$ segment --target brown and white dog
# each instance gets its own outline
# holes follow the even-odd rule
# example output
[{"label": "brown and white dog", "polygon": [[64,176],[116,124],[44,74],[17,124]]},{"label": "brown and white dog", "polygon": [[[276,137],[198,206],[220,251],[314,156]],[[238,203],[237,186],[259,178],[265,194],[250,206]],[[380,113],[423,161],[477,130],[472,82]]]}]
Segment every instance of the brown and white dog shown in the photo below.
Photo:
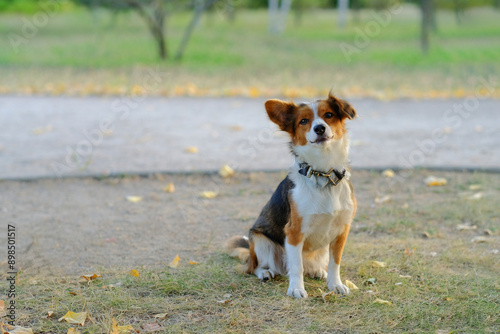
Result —
[{"label": "brown and white dog", "polygon": [[306,298],[308,295],[304,287],[304,274],[317,278],[326,278],[328,290],[347,295],[351,291],[342,282],[340,276],[340,264],[343,250],[356,209],[356,201],[351,183],[348,165],[349,138],[346,132],[345,121],[356,117],[356,112],[348,102],[335,97],[330,93],[327,99],[299,104],[272,99],[267,101],[265,105],[269,118],[291,137],[291,148],[295,161],[286,178],[281,182],[249,232],[249,237],[233,237],[228,244],[230,254],[246,261],[246,273],[254,273],[260,280],[268,280],[278,275],[289,275],[288,295],[297,298]]}]

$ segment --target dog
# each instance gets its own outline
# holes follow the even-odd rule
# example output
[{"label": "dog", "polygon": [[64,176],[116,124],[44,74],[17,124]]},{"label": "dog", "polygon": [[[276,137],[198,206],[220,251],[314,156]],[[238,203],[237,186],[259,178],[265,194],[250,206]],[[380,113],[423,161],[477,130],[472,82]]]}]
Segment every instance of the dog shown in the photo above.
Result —
[{"label": "dog", "polygon": [[346,130],[345,121],[354,119],[357,114],[354,108],[347,102],[334,96],[330,92],[326,99],[300,104],[273,99],[266,101],[265,106],[269,119],[290,135],[290,147],[295,160],[287,176],[279,185],[269,201],[264,207],[249,233],[248,237],[237,236],[230,239],[227,246],[230,255],[241,258],[245,263],[244,268],[247,273],[254,273],[261,281],[267,281],[278,275],[288,275],[289,279],[288,295],[297,298],[308,298],[304,285],[304,275],[321,279],[326,279],[329,290],[341,294],[350,294],[349,288],[341,282],[340,265],[344,247],[357,206],[351,182],[348,156],[349,150],[349,138]]}]

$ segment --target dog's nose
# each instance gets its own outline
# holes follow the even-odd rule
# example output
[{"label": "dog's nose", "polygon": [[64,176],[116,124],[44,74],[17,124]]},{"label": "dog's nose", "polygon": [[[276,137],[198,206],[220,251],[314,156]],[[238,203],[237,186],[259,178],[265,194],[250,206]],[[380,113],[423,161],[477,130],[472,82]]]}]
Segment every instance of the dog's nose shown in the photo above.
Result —
[{"label": "dog's nose", "polygon": [[325,126],[320,124],[321,125],[316,125],[314,128],[314,132],[318,135],[323,135],[325,131]]}]

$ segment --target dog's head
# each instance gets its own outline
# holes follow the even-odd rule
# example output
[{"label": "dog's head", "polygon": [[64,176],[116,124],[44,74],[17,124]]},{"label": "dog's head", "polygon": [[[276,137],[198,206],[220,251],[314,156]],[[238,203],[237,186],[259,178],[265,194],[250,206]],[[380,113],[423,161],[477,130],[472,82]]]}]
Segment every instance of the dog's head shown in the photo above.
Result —
[{"label": "dog's head", "polygon": [[266,101],[265,106],[266,110],[271,121],[277,124],[281,130],[285,131],[291,136],[292,144],[294,147],[300,146],[323,147],[341,139],[344,135],[346,131],[345,124],[345,119],[352,119],[356,116],[356,112],[352,106],[347,102],[334,96],[330,93],[327,99],[319,100],[307,103],[302,103],[298,105],[292,102],[285,102],[280,100],[274,99]]}]

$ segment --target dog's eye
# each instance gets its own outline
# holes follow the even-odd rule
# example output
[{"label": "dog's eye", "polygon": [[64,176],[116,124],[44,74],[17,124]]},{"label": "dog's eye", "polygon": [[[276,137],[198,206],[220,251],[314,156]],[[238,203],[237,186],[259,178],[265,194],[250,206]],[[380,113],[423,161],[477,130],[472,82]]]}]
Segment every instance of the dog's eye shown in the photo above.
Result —
[{"label": "dog's eye", "polygon": [[328,119],[333,117],[333,113],[329,112],[328,112],[324,114],[324,117]]},{"label": "dog's eye", "polygon": [[304,125],[308,123],[310,121],[307,119],[302,119],[299,124]]}]

